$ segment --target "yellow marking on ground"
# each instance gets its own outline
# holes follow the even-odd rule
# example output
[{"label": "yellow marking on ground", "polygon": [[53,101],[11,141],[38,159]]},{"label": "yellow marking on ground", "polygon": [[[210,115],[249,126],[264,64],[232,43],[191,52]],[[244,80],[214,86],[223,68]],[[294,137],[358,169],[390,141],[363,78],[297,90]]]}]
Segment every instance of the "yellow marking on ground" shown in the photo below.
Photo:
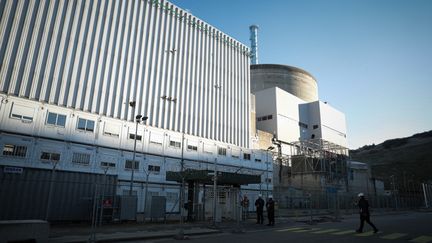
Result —
[{"label": "yellow marking on ground", "polygon": [[354,234],[355,232],[355,230],[346,230],[344,231],[332,233],[332,235],[339,235]]},{"label": "yellow marking on ground", "polygon": [[432,236],[422,236],[418,237],[410,241],[411,242],[422,243],[426,243],[432,241]]},{"label": "yellow marking on ground", "polygon": [[313,231],[318,230],[320,230],[320,228],[310,228],[308,229],[294,230],[290,232],[300,233]]},{"label": "yellow marking on ground", "polygon": [[367,232],[356,234],[356,236],[365,237],[373,235],[375,233],[373,231],[369,231]]},{"label": "yellow marking on ground", "polygon": [[407,235],[408,234],[402,233],[394,233],[380,237],[383,239],[387,239],[392,240],[400,238]]},{"label": "yellow marking on ground", "polygon": [[290,228],[277,230],[275,231],[279,232],[283,232],[297,230],[303,229],[305,228],[296,227],[292,227],[294,228]]},{"label": "yellow marking on ground", "polygon": [[321,230],[312,232],[310,233],[317,234],[330,233],[332,232],[339,231],[339,229],[327,229],[325,230]]}]

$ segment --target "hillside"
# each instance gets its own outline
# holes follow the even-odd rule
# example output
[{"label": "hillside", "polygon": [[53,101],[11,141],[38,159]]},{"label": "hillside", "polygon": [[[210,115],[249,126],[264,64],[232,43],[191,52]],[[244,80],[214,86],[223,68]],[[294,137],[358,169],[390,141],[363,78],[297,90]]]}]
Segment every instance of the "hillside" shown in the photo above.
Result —
[{"label": "hillside", "polygon": [[352,160],[368,163],[372,169],[372,176],[385,181],[386,187],[389,187],[391,178],[389,177],[393,175],[395,176],[395,183],[400,189],[409,187],[412,182],[417,183],[427,181],[432,181],[432,131],[416,134],[410,137],[387,140],[381,144],[375,145],[367,145],[355,150],[351,150],[350,153]]}]

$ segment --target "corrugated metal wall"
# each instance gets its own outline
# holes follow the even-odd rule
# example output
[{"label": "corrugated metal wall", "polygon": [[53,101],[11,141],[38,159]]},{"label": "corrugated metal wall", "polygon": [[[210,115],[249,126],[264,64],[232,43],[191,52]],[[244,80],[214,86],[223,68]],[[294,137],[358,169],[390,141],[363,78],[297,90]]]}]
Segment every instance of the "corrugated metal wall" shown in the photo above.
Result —
[{"label": "corrugated metal wall", "polygon": [[[56,171],[53,179],[49,218],[52,221],[70,221],[91,220],[92,214],[93,201],[96,187],[98,187],[97,191],[98,201],[101,196],[101,187],[102,183],[105,191],[104,198],[114,197],[117,183],[117,176],[107,175],[105,180],[104,175],[100,174],[91,174],[60,171]],[[4,166],[0,166],[0,220],[41,219],[45,219],[47,207],[49,190],[51,181],[51,170],[47,170],[24,168],[21,174],[17,173],[4,173]],[[94,185],[98,182],[98,186]]]},{"label": "corrugated metal wall", "polygon": [[[0,92],[77,109],[115,118],[132,120],[136,113],[147,115],[149,125],[234,144],[249,148],[249,94],[250,90],[249,51],[247,47],[170,3],[160,0],[140,0],[120,1],[98,0],[0,0]],[[128,102],[136,99],[137,105],[133,111]]]}]

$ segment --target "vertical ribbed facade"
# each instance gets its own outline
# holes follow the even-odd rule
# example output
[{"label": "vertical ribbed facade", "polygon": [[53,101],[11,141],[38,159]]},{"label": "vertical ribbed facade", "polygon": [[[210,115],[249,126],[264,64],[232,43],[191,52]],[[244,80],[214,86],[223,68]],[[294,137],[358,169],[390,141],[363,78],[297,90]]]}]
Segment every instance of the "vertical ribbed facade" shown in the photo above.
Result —
[{"label": "vertical ribbed facade", "polygon": [[[149,116],[148,125],[242,146],[249,147],[249,94],[250,90],[249,51],[247,47],[185,11],[168,2],[160,0],[126,0],[120,1],[94,0],[0,0],[0,92],[48,103],[124,120],[132,120],[137,113]],[[130,101],[137,101],[135,109],[129,106]]]}]

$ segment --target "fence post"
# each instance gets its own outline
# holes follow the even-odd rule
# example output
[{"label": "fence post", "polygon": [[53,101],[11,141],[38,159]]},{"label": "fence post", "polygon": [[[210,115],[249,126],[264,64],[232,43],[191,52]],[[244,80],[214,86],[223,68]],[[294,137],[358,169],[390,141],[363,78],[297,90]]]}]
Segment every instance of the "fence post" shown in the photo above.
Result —
[{"label": "fence post", "polygon": [[426,184],[424,183],[422,183],[423,195],[424,193],[425,207],[428,208],[429,208],[428,201],[428,199],[426,189]]}]

